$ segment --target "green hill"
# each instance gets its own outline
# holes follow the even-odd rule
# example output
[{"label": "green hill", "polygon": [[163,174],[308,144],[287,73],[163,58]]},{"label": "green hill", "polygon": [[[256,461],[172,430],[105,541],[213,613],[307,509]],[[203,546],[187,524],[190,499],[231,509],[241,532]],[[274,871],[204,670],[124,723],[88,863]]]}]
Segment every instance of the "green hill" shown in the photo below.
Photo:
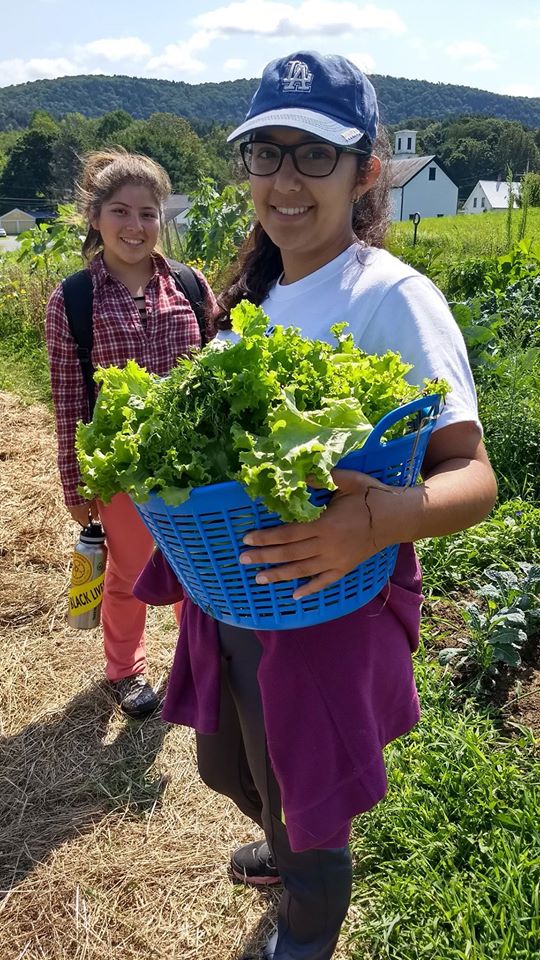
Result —
[{"label": "green hill", "polygon": [[[80,113],[88,117],[96,117],[113,110],[122,109],[142,120],[154,112],[170,112],[186,118],[231,123],[239,121],[245,113],[252,94],[258,83],[257,79],[242,79],[217,83],[190,84],[182,82],[121,76],[82,76],[39,80],[0,89],[0,131],[26,127],[33,110],[44,109],[57,118],[69,113]],[[387,124],[398,124],[411,119],[431,118],[437,120],[456,115],[482,115],[518,121],[529,127],[540,127],[540,98],[511,97],[463,86],[374,75],[372,79],[380,99],[382,120]]]}]

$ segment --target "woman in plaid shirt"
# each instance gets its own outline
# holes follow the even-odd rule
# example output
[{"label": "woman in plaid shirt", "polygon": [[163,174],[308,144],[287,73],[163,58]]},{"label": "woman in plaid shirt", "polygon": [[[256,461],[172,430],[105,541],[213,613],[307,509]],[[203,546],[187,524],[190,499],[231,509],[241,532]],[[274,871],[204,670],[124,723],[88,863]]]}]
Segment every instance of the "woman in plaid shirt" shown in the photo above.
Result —
[{"label": "woman in plaid shirt", "polygon": [[[146,157],[118,150],[93,153],[86,160],[79,188],[79,202],[89,226],[82,250],[93,284],[93,366],[124,365],[131,358],[156,375],[167,375],[178,358],[201,345],[200,329],[190,304],[177,287],[168,262],[155,249],[163,219],[163,206],[172,186],[164,169]],[[154,542],[128,497],[120,493],[107,504],[86,500],[77,492],[80,480],[75,451],[76,422],[89,419],[88,399],[75,344],[67,320],[61,283],[53,293],[47,307],[46,331],[58,441],[58,462],[66,506],[73,519],[84,526],[90,517],[100,518],[107,537],[108,559],[102,610],[106,672],[124,713],[137,718],[157,708],[157,696],[144,677],[146,662],[144,635],[146,606],[132,595],[133,584],[151,554]],[[201,276],[206,292],[207,316],[212,318],[216,300]]]}]

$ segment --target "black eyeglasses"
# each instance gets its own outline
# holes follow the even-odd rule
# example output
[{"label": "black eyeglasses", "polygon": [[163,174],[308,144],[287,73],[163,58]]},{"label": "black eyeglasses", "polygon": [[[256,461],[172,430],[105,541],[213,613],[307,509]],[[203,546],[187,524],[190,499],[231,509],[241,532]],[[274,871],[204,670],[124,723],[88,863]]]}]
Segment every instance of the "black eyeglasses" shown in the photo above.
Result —
[{"label": "black eyeglasses", "polygon": [[322,141],[311,141],[291,146],[286,146],[272,142],[254,141],[240,143],[240,150],[243,162],[248,172],[255,176],[269,176],[278,172],[282,165],[285,156],[290,154],[296,169],[300,174],[311,177],[327,177],[334,171],[342,153],[351,153],[366,156],[370,155],[371,151],[338,146]]}]

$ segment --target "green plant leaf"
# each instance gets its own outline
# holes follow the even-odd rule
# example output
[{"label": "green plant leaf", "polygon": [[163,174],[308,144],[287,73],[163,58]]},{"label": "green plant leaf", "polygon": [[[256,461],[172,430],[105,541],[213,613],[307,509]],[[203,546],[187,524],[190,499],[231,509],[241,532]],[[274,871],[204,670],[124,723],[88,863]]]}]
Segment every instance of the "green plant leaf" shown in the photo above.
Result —
[{"label": "green plant leaf", "polygon": [[[397,355],[369,356],[356,347],[350,334],[339,324],[334,327],[335,344],[305,338],[294,328],[275,327],[267,336],[268,319],[261,308],[243,300],[231,313],[235,340],[213,342],[189,358],[183,358],[166,378],[153,377],[130,360],[122,370],[114,367],[96,371],[96,381],[101,385],[92,422],[77,429],[77,450],[85,496],[98,495],[107,502],[119,490],[139,501],[145,500],[151,490],[161,493],[169,503],[181,502],[192,488],[229,480],[243,481],[253,498],[261,497],[269,510],[276,511],[283,520],[307,521],[319,515],[322,509],[311,504],[307,480],[311,475],[318,484],[332,490],[331,468],[348,452],[361,447],[380,418],[413,398],[433,393],[433,384],[414,386],[405,378],[412,368]],[[404,419],[388,430],[386,442],[414,428]],[[438,381],[435,390],[444,395],[448,385]]]},{"label": "green plant leaf", "polygon": [[513,646],[506,646],[502,647],[498,646],[493,646],[493,656],[495,660],[500,661],[512,667],[518,667],[521,663],[521,657],[518,649]]},{"label": "green plant leaf", "polygon": [[458,656],[463,654],[463,647],[455,647],[453,648],[445,648],[439,651],[438,656],[439,663],[445,665],[449,663],[453,660]]}]

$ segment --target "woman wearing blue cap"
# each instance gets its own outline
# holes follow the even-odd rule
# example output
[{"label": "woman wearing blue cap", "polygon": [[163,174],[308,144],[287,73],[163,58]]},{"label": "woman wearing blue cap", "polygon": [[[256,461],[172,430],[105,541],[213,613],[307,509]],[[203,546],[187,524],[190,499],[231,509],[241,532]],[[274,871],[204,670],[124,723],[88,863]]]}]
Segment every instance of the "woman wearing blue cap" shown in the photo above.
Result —
[{"label": "woman wearing blue cap", "polygon": [[[385,546],[400,542],[398,561],[388,587],[364,608],[332,622],[304,629],[256,632],[216,623],[188,599],[164,710],[165,719],[195,727],[200,775],[214,789],[232,798],[241,810],[261,826],[266,837],[233,853],[232,873],[251,885],[283,882],[277,928],[263,955],[276,960],[328,960],[333,954],[350,899],[352,872],[348,842],[352,817],[374,806],[386,793],[383,746],[412,728],[420,716],[410,656],[418,644],[422,582],[412,543],[421,538],[454,532],[480,521],[492,507],[497,489],[482,441],[474,387],[464,343],[442,295],[429,280],[381,249],[387,223],[388,167],[377,141],[378,109],[372,84],[353,64],[341,57],[299,52],[268,64],[244,123],[232,133],[248,171],[257,220],[222,303],[221,336],[227,336],[229,310],[244,297],[263,307],[273,324],[296,325],[307,336],[332,341],[331,325],[346,320],[359,346],[370,354],[396,350],[413,366],[412,382],[441,376],[452,390],[431,438],[424,463],[423,483],[390,497],[385,486],[354,471],[334,471],[339,490],[320,520],[254,532],[247,537],[243,562],[276,564],[259,576],[271,581],[309,578],[295,594],[302,597],[330,584]],[[142,597],[170,587],[154,564],[138,585]]]}]

